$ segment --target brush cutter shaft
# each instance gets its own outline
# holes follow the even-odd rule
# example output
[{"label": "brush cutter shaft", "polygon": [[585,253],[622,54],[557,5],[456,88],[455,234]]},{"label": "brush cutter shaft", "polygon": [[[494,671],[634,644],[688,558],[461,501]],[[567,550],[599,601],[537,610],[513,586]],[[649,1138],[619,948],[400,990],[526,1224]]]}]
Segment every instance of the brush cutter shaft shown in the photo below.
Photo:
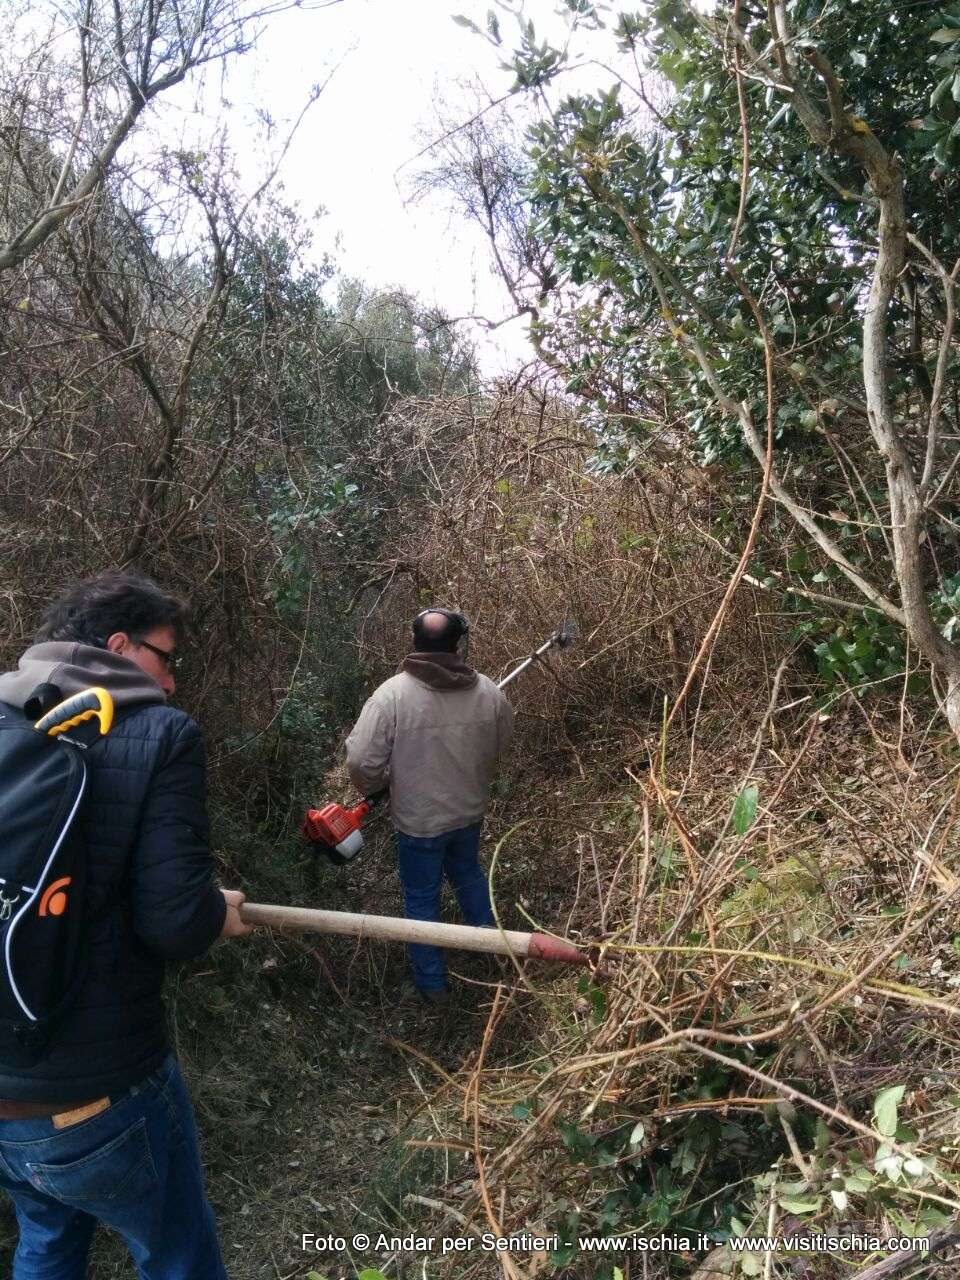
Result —
[{"label": "brush cutter shaft", "polygon": [[497,687],[501,690],[509,684],[535,661],[558,643],[558,636],[554,635],[532,654],[522,662],[511,672],[498,683]]},{"label": "brush cutter shaft", "polygon": [[426,944],[523,958],[527,957],[583,965],[589,964],[587,955],[568,943],[544,934],[411,920],[399,918],[265,904],[245,903],[241,910],[242,920],[250,924]]}]

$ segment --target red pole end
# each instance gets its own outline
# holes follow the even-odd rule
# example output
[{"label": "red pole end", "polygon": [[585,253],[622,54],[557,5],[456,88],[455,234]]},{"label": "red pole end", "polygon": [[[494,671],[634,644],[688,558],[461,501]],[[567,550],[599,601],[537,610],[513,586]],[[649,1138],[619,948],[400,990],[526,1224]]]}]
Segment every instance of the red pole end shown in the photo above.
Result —
[{"label": "red pole end", "polygon": [[568,942],[540,933],[533,933],[530,937],[530,941],[527,954],[531,958],[560,963],[589,966],[590,960],[587,953],[578,949]]}]

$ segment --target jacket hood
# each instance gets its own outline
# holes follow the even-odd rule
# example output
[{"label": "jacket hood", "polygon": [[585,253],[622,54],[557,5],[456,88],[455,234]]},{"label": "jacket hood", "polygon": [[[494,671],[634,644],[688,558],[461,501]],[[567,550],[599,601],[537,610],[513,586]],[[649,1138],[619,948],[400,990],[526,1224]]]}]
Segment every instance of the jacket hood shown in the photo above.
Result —
[{"label": "jacket hood", "polygon": [[400,665],[399,670],[412,676],[425,685],[438,691],[464,690],[474,687],[478,681],[478,673],[463,661],[458,654],[445,652],[421,652],[417,651],[404,658]]},{"label": "jacket hood", "polygon": [[110,693],[117,707],[148,703],[166,703],[166,696],[160,685],[131,660],[107,650],[74,642],[50,641],[31,646],[20,659],[17,670],[0,675],[0,700],[21,709],[39,684],[54,684],[66,698],[91,686],[101,686]]}]

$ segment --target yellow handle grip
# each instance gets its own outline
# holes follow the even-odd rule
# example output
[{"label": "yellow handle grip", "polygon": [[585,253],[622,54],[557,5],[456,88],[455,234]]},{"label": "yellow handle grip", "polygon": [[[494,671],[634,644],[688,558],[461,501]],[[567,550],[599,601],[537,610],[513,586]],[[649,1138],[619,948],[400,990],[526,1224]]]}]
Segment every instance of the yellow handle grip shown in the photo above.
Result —
[{"label": "yellow handle grip", "polygon": [[48,712],[35,723],[34,728],[38,731],[54,737],[79,724],[94,717],[98,718],[101,736],[108,733],[113,722],[114,704],[111,694],[103,687],[91,687],[64,700]]}]

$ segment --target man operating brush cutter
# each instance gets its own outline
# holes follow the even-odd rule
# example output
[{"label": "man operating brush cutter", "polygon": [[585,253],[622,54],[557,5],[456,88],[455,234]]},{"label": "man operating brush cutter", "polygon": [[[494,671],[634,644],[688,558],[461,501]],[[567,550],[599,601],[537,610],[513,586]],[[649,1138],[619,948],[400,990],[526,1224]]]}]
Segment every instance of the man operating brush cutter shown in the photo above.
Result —
[{"label": "man operating brush cutter", "polygon": [[[513,733],[513,711],[495,682],[473,670],[457,650],[468,641],[469,625],[465,615],[442,608],[430,608],[419,613],[412,623],[413,652],[402,661],[399,672],[380,686],[368,700],[347,742],[347,767],[352,783],[365,795],[390,787],[391,811],[395,826],[399,873],[408,920],[439,921],[441,884],[445,875],[450,880],[467,925],[494,926],[487,879],[477,860],[482,823],[489,801],[491,783]],[[441,1006],[449,1001],[444,953],[438,946],[412,943],[409,948],[415,988],[426,1002]]]},{"label": "man operating brush cutter", "polygon": [[[431,870],[437,886],[431,902],[433,913],[428,919],[409,914],[407,919],[346,913],[268,904],[245,904],[242,919],[252,924],[408,942],[415,956],[450,947],[497,955],[595,967],[598,958],[555,936],[490,928],[490,919],[479,926],[438,923],[440,882],[451,861],[434,852]],[[363,847],[361,827],[368,814],[391,789],[389,784],[380,786],[351,810],[332,802],[307,811],[302,829],[304,836],[338,866],[349,866]],[[417,768],[417,760],[429,759],[429,752],[413,753],[404,768],[391,773],[398,726],[405,731],[400,736],[410,747],[416,747],[416,734],[408,736],[395,702],[383,713],[375,705],[379,695],[399,681],[396,676],[374,693],[351,737],[351,743],[366,716],[377,716],[377,731],[386,742],[377,759],[376,777],[410,777],[414,796],[422,800],[426,812],[437,787],[428,768]],[[509,726],[509,708],[504,709],[496,694],[552,649],[567,649],[576,639],[576,626],[569,620],[490,690],[487,679],[476,675],[453,651],[446,651],[451,671],[454,663],[467,673],[466,690],[480,685],[484,696],[489,695],[494,719],[502,715]],[[489,905],[489,894],[473,848],[472,857],[454,865],[453,879],[466,868],[471,872],[467,894],[471,907],[477,903]],[[441,715],[457,710],[453,702],[434,702],[435,719],[426,724],[437,740],[430,745],[434,758],[451,728]],[[466,638],[469,628],[463,615],[433,608],[418,616],[415,626],[429,614],[445,615]],[[440,758],[444,775],[463,785],[472,776],[456,774],[456,752]],[[466,734],[459,754],[476,768],[477,735]],[[414,670],[429,650],[417,650],[402,664],[401,672]],[[481,774],[483,806],[487,800],[489,780]],[[443,1003],[444,995],[424,995],[431,1004]],[[455,827],[436,838],[437,843],[461,830]],[[362,790],[368,779],[362,772],[354,776]],[[509,728],[504,729],[497,753],[501,755]],[[397,832],[399,844],[406,834],[401,830]],[[461,713],[468,709],[461,701]]]},{"label": "man operating brush cutter", "polygon": [[[362,826],[373,809],[391,791],[388,785],[369,795],[352,808],[346,808],[335,802],[328,802],[319,808],[307,810],[301,828],[302,835],[338,866],[348,866],[363,848]],[[531,654],[497,682],[497,689],[502,690],[534,663],[541,660],[554,647],[565,649],[574,642],[577,632],[573,620],[568,620]]]}]

